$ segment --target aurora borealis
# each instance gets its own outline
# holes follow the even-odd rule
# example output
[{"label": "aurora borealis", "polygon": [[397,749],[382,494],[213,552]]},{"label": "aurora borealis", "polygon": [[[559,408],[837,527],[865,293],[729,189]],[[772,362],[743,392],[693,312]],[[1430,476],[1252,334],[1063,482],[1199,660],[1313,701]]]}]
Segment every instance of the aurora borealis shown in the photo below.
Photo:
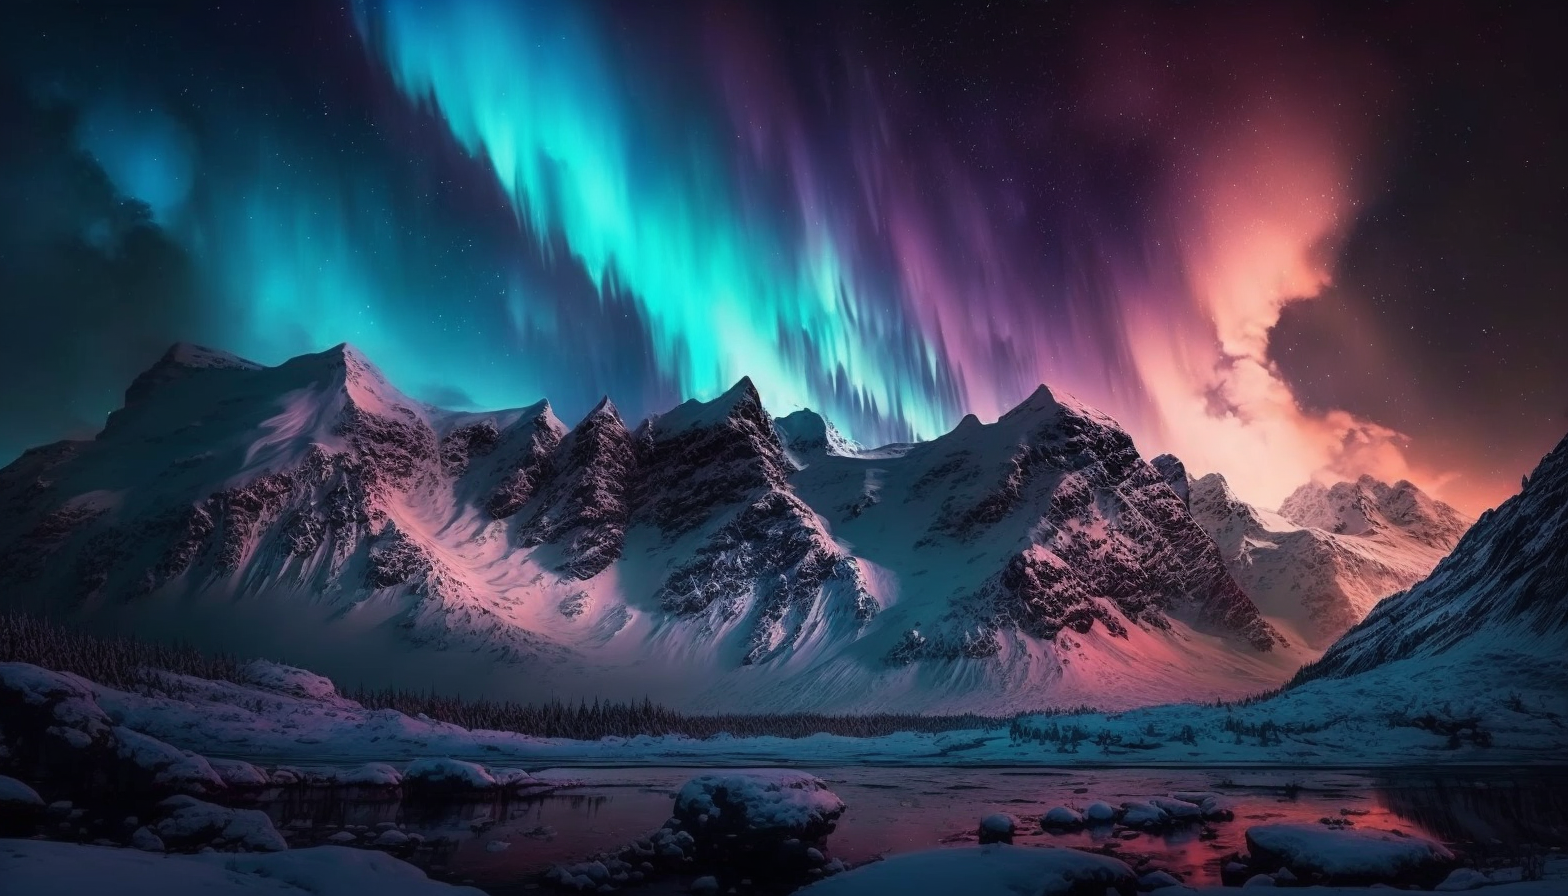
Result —
[{"label": "aurora borealis", "polygon": [[6,427],[0,453],[97,428],[130,378],[175,339],[197,340],[269,363],[350,340],[413,397],[453,407],[519,406],[547,396],[571,423],[607,392],[631,418],[716,393],[749,374],[776,414],[810,405],[863,443],[936,436],[968,412],[992,419],[1043,381],[1072,392],[1123,421],[1148,455],[1174,450],[1196,471],[1222,470],[1246,498],[1270,505],[1311,476],[1404,476],[1473,511],[1502,499],[1562,431],[1568,403],[1562,310],[1566,120],[1548,47],[1555,14],[1537,6],[1431,15],[1428,6],[999,3],[982,8],[935,6],[452,2],[392,1],[177,8],[93,3],[19,5],[5,12],[3,281]]}]

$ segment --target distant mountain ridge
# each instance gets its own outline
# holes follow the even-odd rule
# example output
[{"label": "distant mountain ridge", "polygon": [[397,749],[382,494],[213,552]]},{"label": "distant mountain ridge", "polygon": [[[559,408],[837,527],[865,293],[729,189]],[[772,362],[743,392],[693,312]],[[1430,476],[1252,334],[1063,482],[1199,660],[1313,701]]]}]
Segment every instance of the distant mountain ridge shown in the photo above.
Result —
[{"label": "distant mountain ridge", "polygon": [[1183,480],[1192,514],[1218,545],[1230,572],[1262,613],[1314,647],[1325,648],[1375,607],[1379,601],[1422,580],[1452,549],[1472,522],[1450,506],[1428,496],[1406,480],[1390,486],[1369,476],[1328,486],[1312,483],[1297,489],[1275,513],[1252,506],[1236,497],[1221,474],[1210,474],[1188,482],[1173,457],[1155,461]]},{"label": "distant mountain ridge", "polygon": [[1112,419],[1044,386],[993,425],[967,418],[952,432],[926,443],[864,451],[808,410],[775,421],[747,379],[711,402],[690,401],[629,428],[607,398],[574,427],[561,423],[547,402],[488,414],[444,411],[403,397],[359,351],[345,345],[269,368],[201,346],[177,345],[135,381],[97,438],[34,448],[0,473],[0,574],[13,585],[4,600],[105,626],[179,635],[212,646],[294,656],[342,678],[422,684],[476,682],[492,692],[650,693],[696,706],[1003,708],[1079,701],[1124,706],[1186,696],[1231,696],[1284,680],[1303,655],[1262,618],[1173,488]]},{"label": "distant mountain ridge", "polygon": [[1482,515],[1428,578],[1382,603],[1297,677],[1299,681],[1345,677],[1405,660],[1425,662],[1463,658],[1500,666],[1493,658],[1526,657],[1545,673],[1548,661],[1560,671],[1568,654],[1568,440],[1565,436],[1526,479],[1520,493]]}]

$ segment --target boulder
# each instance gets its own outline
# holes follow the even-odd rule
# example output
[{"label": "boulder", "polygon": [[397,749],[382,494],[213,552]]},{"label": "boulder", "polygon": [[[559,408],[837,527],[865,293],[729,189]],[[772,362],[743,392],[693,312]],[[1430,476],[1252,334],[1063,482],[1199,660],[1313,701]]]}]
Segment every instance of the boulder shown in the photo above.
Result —
[{"label": "boulder", "polygon": [[1382,884],[1431,888],[1442,882],[1456,866],[1455,856],[1440,843],[1401,832],[1367,829],[1333,828],[1312,824],[1274,824],[1251,827],[1245,834],[1253,870],[1270,872],[1287,867],[1297,878],[1312,879],[1328,885],[1359,886]]},{"label": "boulder", "polygon": [[732,834],[752,840],[782,841],[792,839],[815,841],[832,832],[838,818],[846,808],[842,800],[815,776],[791,770],[764,770],[704,775],[689,780],[678,792],[673,816],[682,831],[689,832],[700,843],[709,843]]},{"label": "boulder", "polygon": [[996,813],[982,818],[978,830],[978,836],[980,844],[999,843],[1012,844],[1018,826],[1018,821],[1015,816],[1004,813]]},{"label": "boulder", "polygon": [[1071,808],[1058,806],[1047,811],[1041,818],[1042,827],[1057,829],[1075,829],[1082,826],[1085,822],[1084,816]]},{"label": "boulder", "polygon": [[0,837],[21,837],[31,835],[38,824],[43,820],[46,808],[43,799],[30,785],[13,778],[0,775]]},{"label": "boulder", "polygon": [[170,849],[188,849],[206,847],[239,851],[279,851],[289,848],[264,811],[246,809],[234,809],[207,803],[189,796],[170,797],[159,804],[159,808],[168,811],[167,815],[151,827],[151,831]]}]

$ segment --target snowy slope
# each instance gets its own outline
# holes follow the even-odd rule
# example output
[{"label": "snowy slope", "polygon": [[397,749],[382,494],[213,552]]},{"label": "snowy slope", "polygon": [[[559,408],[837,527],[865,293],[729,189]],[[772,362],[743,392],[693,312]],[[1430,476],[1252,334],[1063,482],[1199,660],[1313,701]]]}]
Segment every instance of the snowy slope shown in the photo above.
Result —
[{"label": "snowy slope", "polygon": [[96,439],[35,448],[0,473],[0,574],[11,586],[5,600],[111,629],[181,637],[210,646],[297,660],[343,680],[531,697],[549,694],[657,698],[694,707],[1004,709],[1086,702],[1107,707],[1240,694],[1283,681],[1309,653],[1278,635],[1227,572],[1221,555],[1173,489],[1110,418],[1043,388],[991,426],[970,418],[931,443],[862,450],[808,410],[774,422],[748,379],[711,402],[692,401],[631,427],[607,399],[571,428],[546,403],[495,413],[453,413],[403,397],[360,353],[345,345],[269,368],[207,349],[179,344],[139,378]]},{"label": "snowy slope", "polygon": [[1299,680],[1346,676],[1400,661],[1431,664],[1496,655],[1509,655],[1556,661],[1568,654],[1568,441],[1566,437],[1543,459],[1517,495],[1482,516],[1426,580],[1382,603],[1363,621],[1332,646],[1319,662],[1303,670]]},{"label": "snowy slope", "polygon": [[1232,575],[1268,619],[1310,646],[1321,650],[1361,619],[1382,599],[1425,578],[1458,541],[1470,522],[1454,509],[1425,495],[1408,481],[1391,486],[1368,477],[1327,487],[1312,483],[1297,490],[1276,513],[1251,506],[1234,496],[1222,475],[1213,473],[1187,483],[1184,471],[1166,470],[1168,479],[1175,475],[1188,490],[1191,514],[1218,544]]}]

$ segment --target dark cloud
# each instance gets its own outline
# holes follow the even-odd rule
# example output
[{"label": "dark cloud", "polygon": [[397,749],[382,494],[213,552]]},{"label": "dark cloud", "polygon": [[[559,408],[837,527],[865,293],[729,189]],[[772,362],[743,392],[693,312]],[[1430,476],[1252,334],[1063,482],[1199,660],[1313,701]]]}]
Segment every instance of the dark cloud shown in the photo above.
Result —
[{"label": "dark cloud", "polygon": [[1272,334],[1270,350],[1301,402],[1313,408],[1344,408],[1409,435],[1411,456],[1420,464],[1458,476],[1448,489],[1469,496],[1506,494],[1564,432],[1562,409],[1568,395],[1568,123],[1568,73],[1558,57],[1568,20],[1559,4],[1523,4],[1479,17],[1472,8],[1446,16],[1397,16],[1375,23],[1372,35],[1400,74],[1401,105],[1386,131],[1386,180],[1372,190],[1336,260],[1333,286],[1320,300],[1288,306]]},{"label": "dark cloud", "polygon": [[26,447],[60,438],[91,436],[102,424],[104,411],[117,406],[123,388],[177,336],[200,326],[206,313],[193,288],[189,258],[153,221],[149,207],[119,194],[98,164],[76,149],[73,137],[74,117],[70,109],[46,105],[0,83],[0,204],[0,358],[0,407],[6,408],[0,434],[0,456],[10,456]]}]

